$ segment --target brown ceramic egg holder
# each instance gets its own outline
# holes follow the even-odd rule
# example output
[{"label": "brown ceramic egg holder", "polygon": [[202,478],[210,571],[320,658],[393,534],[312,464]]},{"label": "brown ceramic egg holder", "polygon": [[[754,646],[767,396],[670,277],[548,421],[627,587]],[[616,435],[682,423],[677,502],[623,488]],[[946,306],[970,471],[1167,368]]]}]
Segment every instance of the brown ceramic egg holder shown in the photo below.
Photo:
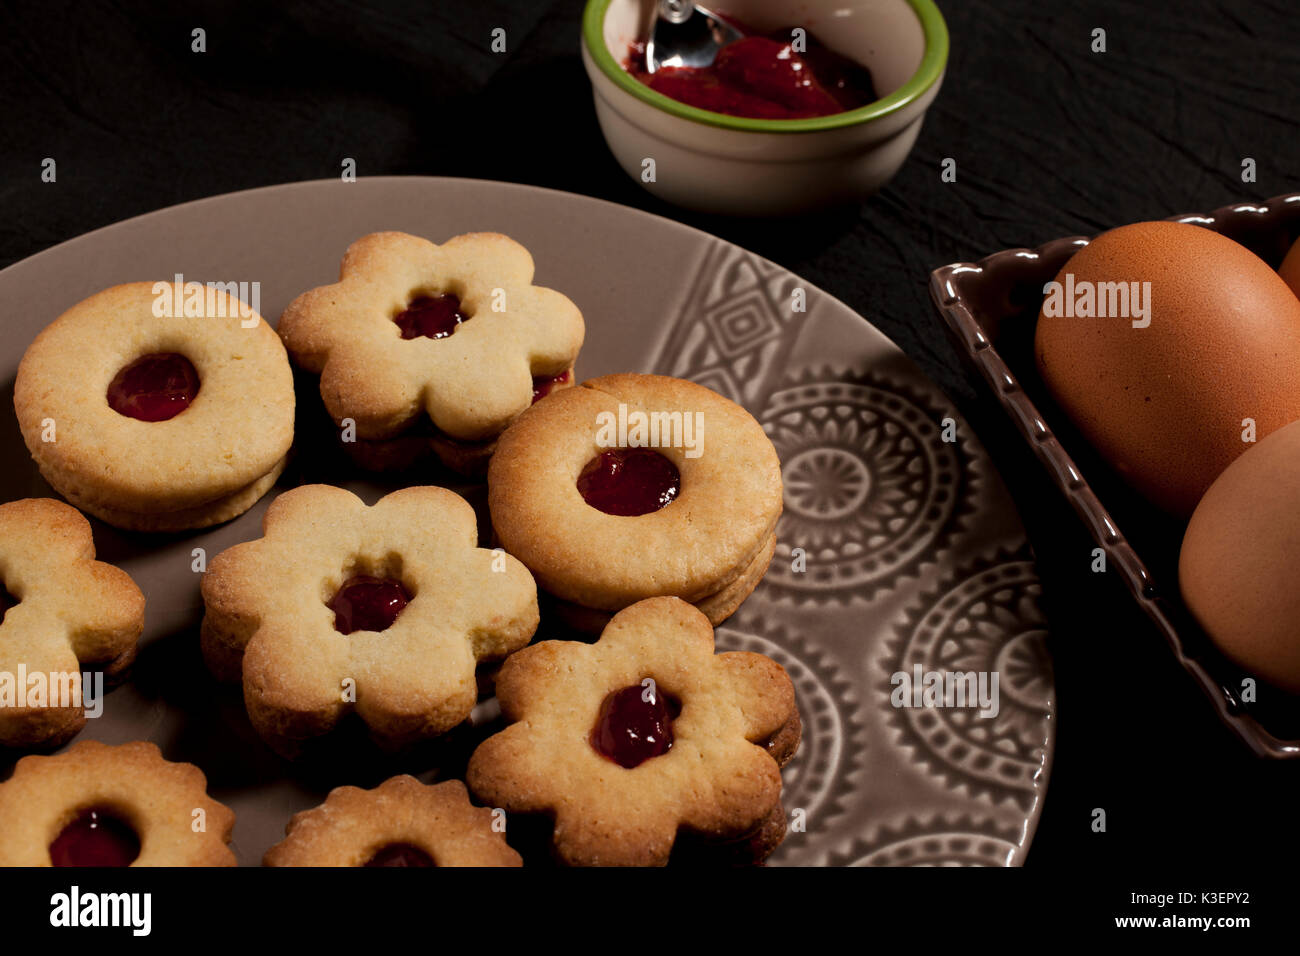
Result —
[{"label": "brown ceramic egg holder", "polygon": [[[1273,758],[1300,758],[1300,699],[1265,688],[1258,702],[1243,703],[1239,691],[1244,673],[1215,649],[1184,606],[1177,588],[1177,560],[1185,523],[1157,512],[1119,477],[1073,426],[1049,394],[1036,369],[1033,352],[1034,330],[1046,283],[1053,280],[1071,256],[1090,241],[1087,237],[1068,237],[1031,249],[1010,249],[990,255],[976,263],[955,263],[933,271],[930,286],[932,299],[958,349],[977,370],[1106,555],[1107,567],[1118,570],[1130,591],[1161,632],[1178,661],[1208,697],[1219,717],[1256,755]],[[1276,269],[1300,233],[1300,196],[1298,192],[1264,202],[1235,204],[1204,214],[1178,215],[1169,219],[1208,227],[1246,246]]]}]

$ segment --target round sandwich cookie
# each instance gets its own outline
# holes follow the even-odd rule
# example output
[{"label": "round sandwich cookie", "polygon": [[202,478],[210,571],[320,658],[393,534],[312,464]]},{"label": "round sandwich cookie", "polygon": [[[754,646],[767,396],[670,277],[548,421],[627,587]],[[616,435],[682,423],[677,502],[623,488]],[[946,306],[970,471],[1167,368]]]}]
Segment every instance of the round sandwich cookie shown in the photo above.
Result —
[{"label": "round sandwich cookie", "polygon": [[481,475],[494,450],[496,437],[533,402],[573,384],[573,367],[585,335],[580,310],[560,292],[533,285],[534,263],[527,249],[504,234],[470,232],[439,244],[402,232],[379,232],[359,238],[345,251],[338,282],[311,290],[294,299],[280,318],[279,331],[296,364],[320,377],[320,393],[345,448],[361,466],[379,470],[406,468],[431,455],[460,474]]},{"label": "round sandwich cookie", "polygon": [[114,746],[85,740],[54,756],[27,756],[17,762],[12,778],[0,785],[0,866],[117,867],[235,866],[236,858],[229,847],[235,819],[233,811],[207,796],[205,774],[192,764],[166,761],[154,744],[141,741]]},{"label": "round sandwich cookie", "polygon": [[346,785],[332,790],[321,806],[296,814],[286,827],[286,838],[266,852],[263,865],[275,867],[521,867],[521,856],[506,843],[503,829],[493,824],[498,815],[490,809],[471,805],[464,783],[455,780],[427,786],[408,774],[392,777],[372,791]]},{"label": "round sandwich cookie", "polygon": [[487,805],[553,822],[551,841],[555,859],[566,865],[662,865],[686,853],[695,861],[755,863],[767,856],[783,839],[787,828],[781,804],[781,769],[797,751],[801,727],[792,683],[780,664],[749,651],[715,654],[713,629],[701,611],[674,597],[643,600],[616,614],[596,643],[545,640],[514,654],[503,666],[496,681],[497,697],[509,727],[484,741],[471,756],[466,777],[472,792]]},{"label": "round sandwich cookie", "polygon": [[119,681],[134,659],[144,623],[145,597],[125,571],[96,559],[90,523],[75,508],[55,499],[25,499],[0,505],[0,745],[14,748],[55,747],[74,737],[85,725],[87,710],[102,707],[103,684]]},{"label": "round sandwich cookie", "polygon": [[647,597],[673,595],[696,605],[715,626],[730,616],[757,586],[772,559],[782,504],[780,460],[760,424],[743,408],[706,387],[675,378],[641,374],[616,374],[589,380],[530,408],[501,438],[488,472],[490,519],[502,546],[526,565],[572,627],[597,633],[614,612]]},{"label": "round sandwich cookie", "polygon": [[478,696],[477,663],[499,660],[529,643],[539,623],[536,587],[526,568],[503,551],[479,548],[473,507],[453,492],[437,487],[411,487],[389,494],[371,507],[346,490],[324,485],[307,485],[279,495],[264,514],[262,538],[230,547],[213,558],[200,586],[206,610],[201,629],[202,651],[210,669],[220,680],[241,681],[251,724],[275,751],[288,758],[300,755],[305,744],[330,732],[349,713],[357,714],[379,745],[392,750],[446,733],[469,718]]},{"label": "round sandwich cookie", "polygon": [[77,507],[115,526],[140,531],[175,531],[210,526],[240,515],[270,489],[283,468],[293,435],[294,405],[292,373],[284,348],[270,325],[243,303],[216,285],[138,282],[112,287],[78,303],[50,324],[26,350],[15,380],[14,405],[24,440],[45,481]]}]

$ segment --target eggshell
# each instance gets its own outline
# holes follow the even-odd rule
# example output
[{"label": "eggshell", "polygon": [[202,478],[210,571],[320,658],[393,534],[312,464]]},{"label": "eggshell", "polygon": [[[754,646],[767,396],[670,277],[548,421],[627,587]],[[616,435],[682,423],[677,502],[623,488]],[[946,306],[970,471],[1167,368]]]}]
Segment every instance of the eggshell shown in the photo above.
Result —
[{"label": "eggshell", "polygon": [[1253,447],[1227,468],[1206,493],[1191,518],[1182,543],[1179,566],[1179,583],[1186,605],[1217,646],[1237,665],[1288,691],[1300,694],[1300,590],[1295,579],[1300,563],[1300,421],[1284,427]]},{"label": "eggshell", "polygon": [[1293,292],[1300,298],[1300,240],[1297,240],[1288,253],[1279,269],[1279,274]]},{"label": "eggshell", "polygon": [[1300,300],[1265,262],[1232,240],[1197,225],[1145,221],[1102,234],[1069,260],[1055,280],[1064,284],[1068,273],[1078,282],[1149,282],[1150,325],[1135,328],[1133,317],[1087,318],[1039,315],[1035,347],[1038,368],[1051,393],[1089,442],[1150,501],[1179,516],[1188,516],[1213,480],[1250,445],[1242,440],[1246,419],[1254,419],[1257,440],[1300,417]]}]

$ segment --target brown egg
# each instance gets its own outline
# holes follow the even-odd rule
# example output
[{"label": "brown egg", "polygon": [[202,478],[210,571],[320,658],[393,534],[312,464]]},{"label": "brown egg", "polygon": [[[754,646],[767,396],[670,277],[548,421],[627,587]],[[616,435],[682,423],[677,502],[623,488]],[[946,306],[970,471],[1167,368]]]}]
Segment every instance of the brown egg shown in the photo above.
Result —
[{"label": "brown egg", "polygon": [[1300,421],[1284,427],[1255,446],[1231,464],[1211,486],[1196,509],[1186,530],[1180,555],[1179,580],[1183,598],[1194,616],[1224,654],[1241,667],[1284,689],[1300,694],[1300,588],[1296,584],[1296,570],[1300,565]]},{"label": "brown egg", "polygon": [[1048,288],[1037,324],[1035,349],[1038,368],[1050,391],[1088,441],[1145,496],[1161,508],[1181,516],[1189,515],[1213,480],[1250,445],[1242,439],[1252,419],[1256,439],[1300,418],[1300,301],[1266,263],[1239,244],[1200,226],[1146,221],[1105,232],[1073,256]]},{"label": "brown egg", "polygon": [[1300,298],[1300,240],[1297,240],[1285,258],[1279,270],[1280,276],[1295,294]]}]

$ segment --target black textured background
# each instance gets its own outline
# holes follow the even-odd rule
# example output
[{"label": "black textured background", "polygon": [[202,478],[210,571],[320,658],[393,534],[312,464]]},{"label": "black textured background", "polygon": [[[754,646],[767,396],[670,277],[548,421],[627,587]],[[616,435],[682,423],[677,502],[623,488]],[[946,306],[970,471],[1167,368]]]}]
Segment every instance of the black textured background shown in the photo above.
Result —
[{"label": "black textured background", "polygon": [[[856,308],[901,345],[959,404],[997,461],[1030,530],[1044,581],[1059,688],[1059,744],[1046,806],[1028,864],[1143,887],[1145,873],[1175,875],[1186,865],[1220,874],[1225,889],[1256,883],[1270,867],[1296,860],[1299,763],[1258,762],[1222,728],[1116,578],[1089,572],[1091,541],[997,408],[984,398],[945,341],[928,300],[925,282],[932,267],[1010,247],[1300,189],[1300,148],[1294,122],[1300,63],[1300,13],[1294,1],[1072,2],[941,0],[953,38],[948,76],[908,165],[886,190],[863,206],[813,220],[744,224],[682,213],[653,199],[620,172],[600,137],[578,52],[579,0],[475,0],[461,3],[300,0],[285,3],[55,2],[0,4],[0,266],[102,225],[183,201],[253,186],[338,176],[342,156],[357,157],[359,175],[436,174],[519,181],[606,198],[700,226],[782,263]],[[58,160],[58,184],[40,182],[40,161],[48,155]],[[507,29],[508,54],[489,52],[490,30]],[[192,27],[207,29],[208,53],[190,53]],[[1109,53],[1090,53],[1092,28],[1107,30]],[[939,181],[943,157],[958,159],[958,182]],[[1242,157],[1258,160],[1258,183],[1241,182]],[[1091,832],[1092,809],[1107,810],[1108,832]],[[605,268],[628,268],[628,260],[614,249]]]}]

